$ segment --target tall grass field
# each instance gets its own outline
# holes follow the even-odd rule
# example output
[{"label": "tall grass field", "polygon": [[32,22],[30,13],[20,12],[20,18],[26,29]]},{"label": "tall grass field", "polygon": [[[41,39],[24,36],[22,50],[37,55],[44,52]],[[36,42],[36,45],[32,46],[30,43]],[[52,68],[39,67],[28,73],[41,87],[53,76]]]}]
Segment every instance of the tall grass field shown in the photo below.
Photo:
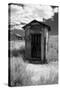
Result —
[{"label": "tall grass field", "polygon": [[10,75],[11,81],[10,79],[11,85],[12,86],[26,86],[37,85],[41,85],[54,84],[58,84],[58,36],[56,35],[51,35],[49,38],[48,48],[47,59],[48,63],[46,64],[35,64],[29,63],[29,60],[25,60],[24,58],[25,50],[25,41],[23,40],[15,40],[15,41],[13,40],[9,41],[10,45],[10,57],[9,55],[10,61]]}]

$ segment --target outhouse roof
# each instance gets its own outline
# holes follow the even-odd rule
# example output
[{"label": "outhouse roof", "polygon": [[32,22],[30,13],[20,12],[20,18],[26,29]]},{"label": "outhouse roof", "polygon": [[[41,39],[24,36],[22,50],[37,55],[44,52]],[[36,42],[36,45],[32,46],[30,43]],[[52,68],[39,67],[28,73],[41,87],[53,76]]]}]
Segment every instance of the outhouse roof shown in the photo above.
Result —
[{"label": "outhouse roof", "polygon": [[38,20],[34,20],[32,21],[24,26],[23,25],[23,29],[25,29],[29,26],[38,25],[40,25],[44,27],[48,28],[49,32],[51,29],[51,27],[50,26],[45,24],[42,22],[36,21]]}]

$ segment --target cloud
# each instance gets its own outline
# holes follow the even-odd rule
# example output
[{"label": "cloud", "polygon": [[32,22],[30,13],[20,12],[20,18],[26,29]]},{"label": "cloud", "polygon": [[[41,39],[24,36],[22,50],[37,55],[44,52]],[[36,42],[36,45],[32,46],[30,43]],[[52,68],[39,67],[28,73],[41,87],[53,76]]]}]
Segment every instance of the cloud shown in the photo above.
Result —
[{"label": "cloud", "polygon": [[35,19],[42,22],[44,20],[52,19],[55,13],[58,13],[58,8],[56,7],[57,8],[53,8],[50,6],[43,5],[39,5],[35,4],[37,5],[33,4],[35,5],[24,5],[24,9],[22,6],[15,5],[11,5],[11,18],[10,16],[11,22],[9,23],[14,25],[15,24],[19,24],[21,28],[23,25],[20,23],[26,23],[26,24]]}]

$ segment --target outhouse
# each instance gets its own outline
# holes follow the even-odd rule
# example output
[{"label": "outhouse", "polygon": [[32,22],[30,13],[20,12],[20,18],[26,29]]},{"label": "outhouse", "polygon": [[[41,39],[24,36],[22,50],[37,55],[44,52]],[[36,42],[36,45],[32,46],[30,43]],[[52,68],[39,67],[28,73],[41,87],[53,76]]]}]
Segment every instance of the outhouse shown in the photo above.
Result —
[{"label": "outhouse", "polygon": [[25,31],[25,58],[31,62],[35,62],[38,63],[36,62],[41,63],[46,63],[47,61],[47,56],[46,58],[47,50],[48,36],[48,31],[50,31],[50,26],[47,25],[43,23],[36,20],[33,20],[33,21],[27,24],[23,27]]}]

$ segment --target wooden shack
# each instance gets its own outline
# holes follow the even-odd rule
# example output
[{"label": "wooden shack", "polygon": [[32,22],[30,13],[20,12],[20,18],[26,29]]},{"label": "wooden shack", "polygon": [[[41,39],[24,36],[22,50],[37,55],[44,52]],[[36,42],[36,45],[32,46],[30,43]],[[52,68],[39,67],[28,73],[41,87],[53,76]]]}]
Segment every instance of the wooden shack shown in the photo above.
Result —
[{"label": "wooden shack", "polygon": [[50,26],[47,25],[43,23],[36,20],[33,20],[33,21],[27,24],[23,27],[25,31],[25,58],[29,60],[31,61],[29,62],[34,62],[38,63],[36,62],[41,63],[46,63],[47,61],[47,56],[46,58],[47,50],[48,36],[48,31],[50,31]]}]

